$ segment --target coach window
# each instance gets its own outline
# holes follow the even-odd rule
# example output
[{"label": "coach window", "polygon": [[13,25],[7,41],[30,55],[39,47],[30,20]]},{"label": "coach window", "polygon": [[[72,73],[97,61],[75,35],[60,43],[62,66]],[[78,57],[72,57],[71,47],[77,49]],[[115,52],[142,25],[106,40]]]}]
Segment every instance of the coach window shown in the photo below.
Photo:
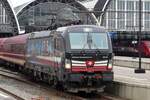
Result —
[{"label": "coach window", "polygon": [[8,48],[6,50],[8,51],[6,52],[11,52],[11,49],[10,44],[7,44],[6,48]]},{"label": "coach window", "polygon": [[11,46],[11,51],[15,53],[16,53],[15,46],[13,43]]},{"label": "coach window", "polygon": [[19,52],[20,54],[24,53],[24,44],[18,44],[18,48],[21,48],[19,50],[21,51]]}]

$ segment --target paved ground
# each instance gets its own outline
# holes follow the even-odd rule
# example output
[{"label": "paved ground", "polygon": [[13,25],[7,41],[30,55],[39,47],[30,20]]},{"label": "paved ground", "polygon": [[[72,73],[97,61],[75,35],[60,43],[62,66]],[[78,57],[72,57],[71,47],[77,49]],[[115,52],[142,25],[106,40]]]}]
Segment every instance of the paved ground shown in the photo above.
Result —
[{"label": "paved ground", "polygon": [[132,84],[137,85],[135,84],[139,85],[146,86],[150,87],[150,70],[146,70],[146,73],[144,74],[138,74],[134,73],[135,68],[134,70],[134,68],[130,68],[124,67],[114,66],[114,70],[113,68],[114,72],[114,75],[115,79],[114,80],[118,82],[120,82]]}]

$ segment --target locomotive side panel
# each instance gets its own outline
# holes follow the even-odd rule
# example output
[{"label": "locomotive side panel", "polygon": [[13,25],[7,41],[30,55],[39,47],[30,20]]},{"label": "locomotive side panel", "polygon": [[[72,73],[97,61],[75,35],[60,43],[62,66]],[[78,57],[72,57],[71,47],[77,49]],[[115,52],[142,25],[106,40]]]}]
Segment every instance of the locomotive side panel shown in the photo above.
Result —
[{"label": "locomotive side panel", "polygon": [[[51,35],[51,36],[46,37],[34,38],[29,39],[27,45],[27,53],[26,58],[27,56],[26,68],[32,69],[36,74],[40,74],[40,76],[42,76],[41,74],[43,73],[48,75],[49,76],[49,80],[53,80],[54,78],[54,77],[58,76],[59,79],[61,79],[63,71],[62,73],[62,69],[63,63],[62,61],[64,49],[64,44],[61,38],[62,37],[60,37],[56,35],[55,36]],[[35,34],[37,34],[36,32]]]},{"label": "locomotive side panel", "polygon": [[54,67],[54,56],[53,52],[54,52],[53,48],[53,44],[52,37],[45,37],[43,38],[29,39],[27,45],[27,56],[26,54],[27,58],[26,62],[27,66],[26,67],[30,69],[34,69],[33,70],[45,73],[51,73],[53,72],[52,67]]}]

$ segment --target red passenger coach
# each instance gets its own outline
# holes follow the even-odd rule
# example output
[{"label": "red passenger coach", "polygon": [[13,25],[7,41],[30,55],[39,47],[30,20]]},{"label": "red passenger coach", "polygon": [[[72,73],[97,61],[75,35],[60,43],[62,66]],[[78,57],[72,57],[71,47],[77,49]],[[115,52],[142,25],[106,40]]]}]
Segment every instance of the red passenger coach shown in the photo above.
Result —
[{"label": "red passenger coach", "polygon": [[2,54],[4,43],[7,38],[0,38],[0,52],[1,50],[0,54]]},{"label": "red passenger coach", "polygon": [[112,66],[113,56],[112,49],[111,40],[109,36],[103,27],[92,25],[76,25],[74,26],[61,27],[55,30],[49,31],[33,32],[33,33],[21,35],[9,38],[0,39],[0,59],[10,64],[11,65],[16,64],[14,65],[19,65],[19,70],[25,71],[29,75],[39,80],[45,81],[58,87],[62,87],[66,90],[72,92],[84,91],[87,92],[102,92],[105,86],[113,81],[113,75]]},{"label": "red passenger coach", "polygon": [[9,62],[14,62],[12,63],[18,64],[24,66],[25,62],[25,50],[26,50],[25,46],[27,41],[28,35],[28,34],[24,35],[21,35],[9,38],[6,38],[2,39],[1,44],[1,48],[0,50],[1,54],[0,58]]},{"label": "red passenger coach", "polygon": [[141,49],[143,50],[141,50],[143,55],[147,57],[150,57],[150,41],[142,41],[141,44]]}]

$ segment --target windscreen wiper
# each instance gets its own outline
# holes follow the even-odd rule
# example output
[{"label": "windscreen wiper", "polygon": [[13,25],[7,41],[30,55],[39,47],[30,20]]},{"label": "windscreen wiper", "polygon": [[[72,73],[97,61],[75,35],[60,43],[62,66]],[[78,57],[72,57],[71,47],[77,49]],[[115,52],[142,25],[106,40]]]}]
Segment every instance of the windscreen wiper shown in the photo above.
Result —
[{"label": "windscreen wiper", "polygon": [[97,45],[93,42],[92,37],[90,34],[91,33],[88,33],[87,38],[87,40],[83,47],[81,52],[84,52],[84,50],[87,44],[90,50],[91,48],[92,50],[92,44],[93,46],[94,47],[95,47],[97,52],[100,53],[101,52]]},{"label": "windscreen wiper", "polygon": [[87,43],[89,47],[90,50],[91,48],[91,47],[93,40],[92,42],[92,37],[88,32],[87,39]]},{"label": "windscreen wiper", "polygon": [[87,40],[83,46],[82,50],[80,51],[82,52],[86,51],[84,50],[87,44],[90,50],[91,49],[92,39],[92,38],[89,33],[88,33],[86,37],[86,41]]}]

